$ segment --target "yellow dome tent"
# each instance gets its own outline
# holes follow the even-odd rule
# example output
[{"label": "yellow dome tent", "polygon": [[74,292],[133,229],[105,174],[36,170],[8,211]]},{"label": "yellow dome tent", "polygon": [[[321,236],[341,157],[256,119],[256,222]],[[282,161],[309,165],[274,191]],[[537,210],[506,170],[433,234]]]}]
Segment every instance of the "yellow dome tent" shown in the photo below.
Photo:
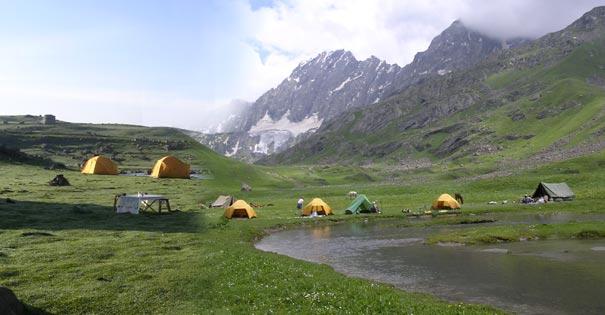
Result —
[{"label": "yellow dome tent", "polygon": [[451,195],[447,194],[441,194],[432,204],[432,208],[433,210],[442,209],[459,209],[460,205]]},{"label": "yellow dome tent", "polygon": [[318,215],[328,215],[332,214],[332,210],[330,206],[321,199],[319,198],[313,198],[303,209],[302,215],[305,216],[311,215],[313,212],[317,212]]},{"label": "yellow dome tent", "polygon": [[230,219],[233,217],[252,218],[256,218],[256,213],[252,207],[244,200],[238,200],[227,208],[224,213],[225,217]]},{"label": "yellow dome tent", "polygon": [[157,161],[154,166],[152,170],[151,176],[155,178],[190,178],[190,168],[189,164],[187,164],[172,156],[165,156]]},{"label": "yellow dome tent", "polygon": [[118,168],[116,164],[110,159],[99,155],[100,156],[95,156],[87,160],[82,169],[80,173],[87,174],[110,175],[118,175]]}]

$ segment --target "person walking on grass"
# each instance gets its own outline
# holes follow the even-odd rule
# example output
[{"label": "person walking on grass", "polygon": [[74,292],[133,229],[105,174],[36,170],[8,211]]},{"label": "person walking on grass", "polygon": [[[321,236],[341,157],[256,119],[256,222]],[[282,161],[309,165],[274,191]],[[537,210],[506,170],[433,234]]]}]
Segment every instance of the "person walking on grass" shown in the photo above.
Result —
[{"label": "person walking on grass", "polygon": [[301,211],[303,206],[304,200],[302,197],[300,197],[297,202],[297,207],[298,211]]}]

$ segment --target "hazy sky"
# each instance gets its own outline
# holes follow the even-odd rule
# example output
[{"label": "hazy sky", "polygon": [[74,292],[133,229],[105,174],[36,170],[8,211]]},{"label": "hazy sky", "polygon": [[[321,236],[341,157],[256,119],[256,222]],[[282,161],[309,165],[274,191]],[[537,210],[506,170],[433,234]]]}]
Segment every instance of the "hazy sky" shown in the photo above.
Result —
[{"label": "hazy sky", "polygon": [[605,1],[507,0],[498,1],[468,0],[397,1],[393,0],[303,0],[248,1],[208,0],[175,1],[131,0],[52,0],[0,0],[0,114],[36,114],[55,113],[60,120],[90,122],[117,122],[150,125],[166,125],[200,130],[213,121],[212,117],[223,113],[234,105],[232,101],[240,99],[252,101],[286,77],[297,64],[325,50],[348,49],[360,60],[373,55],[401,65],[409,63],[416,52],[425,50],[433,37],[459,18],[468,25],[495,37],[537,37],[564,27],[595,6],[604,5]]}]

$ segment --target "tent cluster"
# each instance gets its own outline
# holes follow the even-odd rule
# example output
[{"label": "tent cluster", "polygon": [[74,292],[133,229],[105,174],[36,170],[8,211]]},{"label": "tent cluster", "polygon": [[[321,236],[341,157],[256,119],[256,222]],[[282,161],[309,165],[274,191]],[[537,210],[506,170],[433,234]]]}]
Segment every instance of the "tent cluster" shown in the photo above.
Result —
[{"label": "tent cluster", "polygon": [[[232,218],[255,218],[257,215],[254,209],[244,200],[238,200],[228,206],[225,205],[234,200],[232,196],[227,196],[221,195],[212,203],[212,207],[226,207],[224,214],[224,217],[231,219]],[[332,209],[326,202],[319,198],[313,198],[302,210],[302,216],[323,215],[329,215],[333,214]]]},{"label": "tent cluster", "polygon": [[[236,200],[231,196],[225,195],[221,195],[212,203],[211,207],[221,207],[226,208],[224,216],[228,218],[237,217],[248,218],[252,218],[256,217],[256,213],[252,207],[243,200],[232,201]],[[572,200],[575,196],[574,194],[566,183],[540,183],[533,196],[535,197],[548,195],[553,200]],[[372,213],[380,213],[375,204],[371,202],[366,195],[359,194],[345,210],[345,214]],[[462,196],[457,193],[455,198],[445,192],[432,202],[431,209],[443,211],[460,209],[463,201]],[[333,214],[332,208],[320,198],[313,198],[309,203],[302,208],[301,216],[329,215]]]},{"label": "tent cluster", "polygon": [[[157,161],[152,169],[151,176],[155,178],[189,178],[190,172],[190,165],[181,161],[177,158],[172,156],[165,156]],[[84,164],[80,172],[84,174],[109,175],[116,175],[119,173],[117,164],[110,159],[101,155],[97,155],[87,160]]]}]

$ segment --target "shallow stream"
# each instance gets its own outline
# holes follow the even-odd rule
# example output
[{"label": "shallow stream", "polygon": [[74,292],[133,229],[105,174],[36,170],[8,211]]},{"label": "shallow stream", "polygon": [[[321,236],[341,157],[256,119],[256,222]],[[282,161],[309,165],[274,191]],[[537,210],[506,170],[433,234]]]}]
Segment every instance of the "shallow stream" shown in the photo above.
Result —
[{"label": "shallow stream", "polygon": [[[258,242],[256,248],[312,262],[329,264],[337,271],[352,276],[370,279],[392,284],[404,290],[430,293],[449,300],[489,304],[509,311],[524,314],[605,314],[605,240],[553,240],[531,241],[475,246],[424,245],[424,237],[433,233],[478,226],[474,224],[422,227],[400,227],[384,223],[360,222],[337,225],[288,230],[275,233]],[[499,220],[488,224],[547,223],[604,219],[598,215],[516,215],[502,214],[490,216]]]}]

